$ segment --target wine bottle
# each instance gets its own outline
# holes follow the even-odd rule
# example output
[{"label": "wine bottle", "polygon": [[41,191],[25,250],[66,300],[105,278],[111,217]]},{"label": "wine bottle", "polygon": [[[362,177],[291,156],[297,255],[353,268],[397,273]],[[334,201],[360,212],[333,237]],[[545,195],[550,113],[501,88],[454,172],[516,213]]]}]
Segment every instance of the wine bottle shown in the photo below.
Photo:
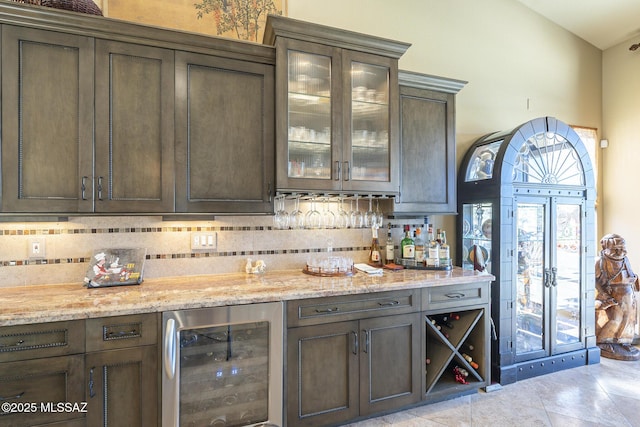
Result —
[{"label": "wine bottle", "polygon": [[429,267],[439,267],[439,245],[434,236],[433,232],[433,228],[432,224],[428,224],[428,248],[426,256],[426,265]]},{"label": "wine bottle", "polygon": [[465,353],[463,353],[462,356],[474,369],[478,369],[479,367],[479,365],[474,361],[473,361],[472,357],[468,355]]},{"label": "wine bottle", "polygon": [[440,232],[440,243],[439,258],[440,266],[444,267],[449,266],[451,262],[450,255],[450,249],[446,239],[446,233],[443,229]]},{"label": "wine bottle", "polygon": [[395,261],[394,240],[393,242],[391,231],[391,225],[392,224],[388,223],[387,237],[386,246],[386,262],[389,263],[394,263]]},{"label": "wine bottle", "polygon": [[421,266],[424,265],[425,255],[425,243],[422,237],[422,231],[419,226],[416,230],[416,235],[414,243],[415,245],[415,259],[417,264]]},{"label": "wine bottle", "polygon": [[371,266],[381,267],[383,263],[382,262],[380,249],[378,237],[378,227],[373,225],[372,230],[372,242],[368,261]]},{"label": "wine bottle", "polygon": [[415,260],[415,243],[411,236],[410,227],[409,225],[405,225],[405,236],[401,242],[401,250],[402,258],[410,260]]}]

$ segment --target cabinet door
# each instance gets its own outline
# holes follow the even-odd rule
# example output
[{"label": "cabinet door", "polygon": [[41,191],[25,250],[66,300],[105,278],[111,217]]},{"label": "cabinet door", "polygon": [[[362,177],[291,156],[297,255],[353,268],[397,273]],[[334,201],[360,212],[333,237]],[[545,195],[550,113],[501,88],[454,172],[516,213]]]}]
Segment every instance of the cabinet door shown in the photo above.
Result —
[{"label": "cabinet door", "polygon": [[[0,401],[12,404],[37,405],[30,414],[23,411],[16,412],[10,415],[5,415],[4,410],[0,412],[0,423],[4,426],[29,426],[47,422],[67,420],[84,417],[83,409],[88,412],[89,408],[81,408],[84,401],[83,360],[83,355],[75,355],[29,360],[25,361],[0,363]],[[58,402],[68,402],[72,404],[78,404],[78,411],[56,411]]]},{"label": "cabinet door", "polygon": [[94,426],[158,426],[157,418],[159,395],[158,381],[157,346],[141,346],[125,349],[88,353],[85,360],[85,375],[88,386],[86,400],[88,404],[87,420],[89,425]]},{"label": "cabinet door", "polygon": [[274,66],[183,52],[176,52],[176,149],[177,211],[182,212],[212,212],[273,213],[274,167]]},{"label": "cabinet door", "polygon": [[397,60],[365,53],[343,50],[343,109],[345,117],[343,125],[343,145],[342,188],[347,191],[390,192],[397,193],[399,184],[399,159],[398,104],[399,106]]},{"label": "cabinet door", "polygon": [[96,127],[95,176],[95,212],[173,212],[174,208],[174,55],[172,50],[101,40],[96,40],[96,98],[95,105]]},{"label": "cabinet door", "polygon": [[340,49],[324,45],[279,38],[276,43],[277,67],[276,76],[278,91],[276,99],[277,117],[276,131],[277,145],[277,188],[284,190],[340,190],[342,186],[342,152],[343,146],[342,123],[342,90],[341,70],[342,58]]},{"label": "cabinet door", "polygon": [[406,212],[432,214],[437,213],[456,213],[455,157],[454,94],[435,92],[437,91],[400,86],[400,119],[401,123],[400,140],[400,161],[401,177],[400,194],[394,208],[394,212]]},{"label": "cabinet door", "polygon": [[361,361],[360,365],[361,415],[367,415],[396,408],[418,402],[421,398],[421,316],[417,313],[412,314],[366,319],[360,322],[361,337],[360,342],[361,349],[360,354]]},{"label": "cabinet door", "polygon": [[357,417],[359,413],[358,356],[359,351],[358,334],[358,321],[352,321],[288,329],[287,341],[287,426],[318,426],[343,422]]},{"label": "cabinet door", "polygon": [[93,38],[3,25],[2,34],[2,212],[35,212],[58,213],[89,212],[93,209],[91,197],[93,126],[93,60]]}]

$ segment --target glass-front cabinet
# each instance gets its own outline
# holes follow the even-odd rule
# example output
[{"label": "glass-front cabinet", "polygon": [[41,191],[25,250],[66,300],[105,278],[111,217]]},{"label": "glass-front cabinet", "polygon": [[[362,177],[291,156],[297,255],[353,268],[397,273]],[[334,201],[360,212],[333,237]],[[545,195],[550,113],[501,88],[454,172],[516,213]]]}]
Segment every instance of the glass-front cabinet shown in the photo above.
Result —
[{"label": "glass-front cabinet", "polygon": [[490,134],[475,141],[463,159],[458,178],[458,233],[461,243],[457,249],[459,264],[466,269],[486,270],[497,277],[492,289],[492,317],[497,338],[492,345],[493,378],[504,385],[530,377],[599,361],[599,351],[595,345],[594,262],[596,247],[595,226],[595,188],[591,162],[582,141],[571,127],[551,117],[542,117],[523,124],[510,131]]},{"label": "glass-front cabinet", "polygon": [[383,194],[397,193],[399,186],[399,95],[397,62],[400,55],[408,48],[406,44],[277,16],[269,16],[264,42],[276,46],[276,139],[277,143],[276,184],[278,191],[322,191]]}]

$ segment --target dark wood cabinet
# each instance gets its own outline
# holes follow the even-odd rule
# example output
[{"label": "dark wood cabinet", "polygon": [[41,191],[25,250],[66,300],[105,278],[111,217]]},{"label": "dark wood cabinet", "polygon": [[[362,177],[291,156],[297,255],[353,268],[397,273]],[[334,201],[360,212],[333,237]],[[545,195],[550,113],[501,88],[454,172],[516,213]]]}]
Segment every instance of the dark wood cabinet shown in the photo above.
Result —
[{"label": "dark wood cabinet", "polygon": [[[95,176],[93,182],[93,196],[96,212],[126,213],[131,212],[172,212],[174,207],[174,51],[169,49],[97,39],[96,43],[95,66]],[[91,197],[91,192],[86,191],[87,197]]]},{"label": "dark wood cabinet", "polygon": [[[425,328],[425,401],[436,401],[476,392],[479,388],[488,386],[491,382],[490,349],[490,281],[475,283],[427,288],[423,289],[423,307],[427,309],[424,314]],[[468,374],[456,378],[456,368]]]},{"label": "dark wood cabinet", "polygon": [[318,426],[343,422],[418,402],[421,398],[421,317],[419,311],[419,298],[415,290],[367,295],[323,298],[295,301],[288,304],[288,314],[297,313],[295,319],[290,318],[289,325],[310,325],[289,328],[287,332],[287,426]]},{"label": "dark wood cabinet", "polygon": [[275,50],[271,47],[136,25],[109,19],[67,14],[53,10],[46,11],[46,24],[34,25],[34,18],[45,12],[31,11],[0,5],[0,23],[2,27],[2,144],[0,210],[1,214],[37,215],[160,213],[272,213],[275,188],[275,71]]},{"label": "dark wood cabinet", "polygon": [[[32,426],[52,422],[78,422],[83,426],[86,412],[81,412],[84,399],[84,342],[85,334],[83,321],[70,321],[5,327],[0,328],[0,346],[3,350],[0,354],[0,401],[12,405],[22,405],[23,410],[16,410],[10,414],[0,410],[0,422],[4,426]],[[56,405],[60,402],[79,403],[78,411],[59,411]]]},{"label": "dark wood cabinet", "polygon": [[90,319],[86,321],[87,352],[85,362],[85,379],[87,383],[86,400],[88,404],[87,422],[89,426],[98,425],[158,426],[159,391],[158,370],[158,313],[146,314]]},{"label": "dark wood cabinet", "polygon": [[265,64],[184,52],[176,52],[176,150],[177,154],[176,175],[177,212],[247,213],[273,213],[273,195],[275,188],[274,163],[274,65]]},{"label": "dark wood cabinet", "polygon": [[273,15],[268,17],[264,41],[276,47],[276,133],[277,153],[276,164],[277,190],[285,192],[306,191],[387,194],[398,192],[398,59],[408,47],[407,44]]},{"label": "dark wood cabinet", "polygon": [[[146,314],[2,327],[0,333],[0,396],[2,402],[21,404],[26,402],[36,404],[37,408],[28,413],[0,414],[1,425],[14,426],[60,425],[87,426],[106,425],[157,426],[159,422],[158,414],[159,410],[158,313]],[[56,405],[68,403],[75,406],[73,411],[59,409]],[[43,409],[42,405],[54,405]]]},{"label": "dark wood cabinet", "polygon": [[400,99],[400,192],[393,207],[393,214],[397,216],[421,214],[441,214],[456,213],[456,166],[455,111],[455,95],[466,82],[404,71],[399,71]]},{"label": "dark wood cabinet", "polygon": [[101,425],[158,426],[158,381],[157,346],[142,346],[115,350],[102,351],[87,354],[85,362],[85,377],[89,385],[86,398],[88,403],[87,422],[88,426]]},{"label": "dark wood cabinet", "polygon": [[94,40],[89,37],[8,25],[2,25],[2,211],[23,213],[42,212],[90,212],[94,209],[91,194],[92,185],[94,74]]}]

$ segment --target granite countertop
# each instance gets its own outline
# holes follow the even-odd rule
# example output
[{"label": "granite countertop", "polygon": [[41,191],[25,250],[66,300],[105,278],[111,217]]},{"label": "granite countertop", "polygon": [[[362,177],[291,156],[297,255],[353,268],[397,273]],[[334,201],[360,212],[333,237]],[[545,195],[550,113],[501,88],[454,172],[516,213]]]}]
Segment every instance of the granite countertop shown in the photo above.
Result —
[{"label": "granite countertop", "polygon": [[371,276],[359,272],[351,277],[318,277],[305,274],[298,270],[271,271],[261,274],[232,274],[189,276],[147,279],[140,285],[105,288],[88,289],[79,284],[60,284],[5,288],[0,292],[0,326],[80,319],[197,308],[288,300],[339,295],[358,294],[413,288],[471,283],[495,280],[494,276],[455,268],[451,271],[403,270],[394,272],[385,270],[384,276]]}]

